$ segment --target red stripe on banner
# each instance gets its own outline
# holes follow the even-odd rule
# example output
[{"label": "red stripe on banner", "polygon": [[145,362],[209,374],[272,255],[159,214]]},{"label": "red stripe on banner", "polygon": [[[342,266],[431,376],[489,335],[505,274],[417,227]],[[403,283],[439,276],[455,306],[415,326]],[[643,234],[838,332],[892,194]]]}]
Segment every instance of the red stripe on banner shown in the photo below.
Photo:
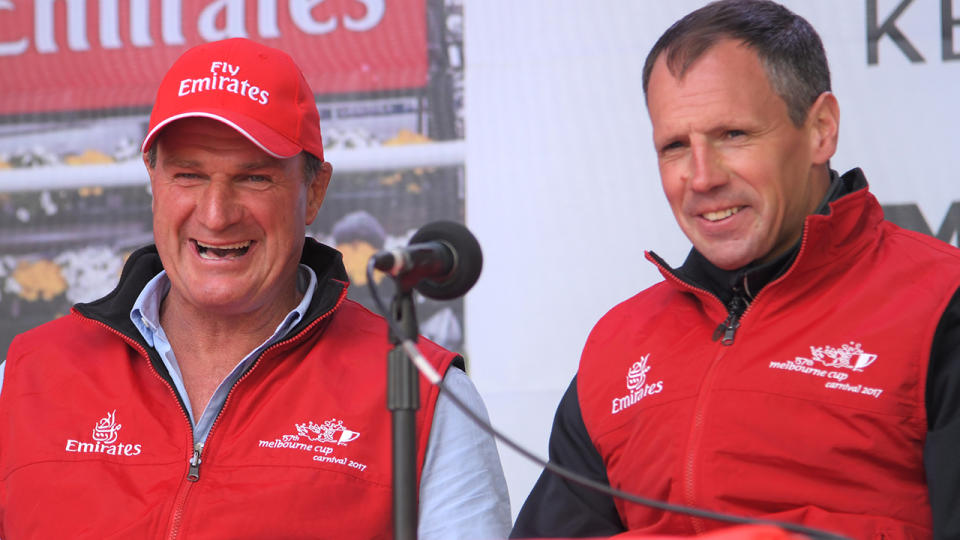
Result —
[{"label": "red stripe on banner", "polygon": [[27,2],[0,0],[0,114],[27,113],[150,105],[163,74],[178,56],[193,45],[239,35],[285,50],[296,60],[316,94],[420,88],[427,84],[426,0],[35,0]]}]

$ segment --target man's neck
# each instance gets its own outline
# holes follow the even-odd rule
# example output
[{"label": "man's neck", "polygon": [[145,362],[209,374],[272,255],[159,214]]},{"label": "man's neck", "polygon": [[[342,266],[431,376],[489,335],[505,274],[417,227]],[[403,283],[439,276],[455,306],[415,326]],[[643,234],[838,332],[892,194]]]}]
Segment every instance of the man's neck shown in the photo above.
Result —
[{"label": "man's neck", "polygon": [[302,295],[295,287],[282,299],[265,303],[260,310],[236,313],[209,312],[186,301],[171,290],[162,303],[160,310],[160,322],[178,360],[188,356],[195,359],[221,360],[234,366],[242,357],[269,338],[286,316],[302,300]]},{"label": "man's neck", "polygon": [[[684,279],[701,287],[717,295],[723,303],[727,304],[730,297],[738,287],[748,302],[766,285],[781,275],[791,266],[799,251],[801,241],[799,238],[794,245],[778,256],[763,263],[756,261],[738,269],[730,270],[723,270],[714,265],[695,249],[691,249],[685,262],[675,272]],[[829,183],[822,198],[812,214],[829,214],[830,210],[829,203],[850,192],[852,188],[846,185],[842,178],[834,171],[828,171]]]},{"label": "man's neck", "polygon": [[178,364],[185,389],[193,409],[194,418],[199,418],[214,392],[243,358],[270,338],[289,312],[296,307],[303,296],[295,289],[289,300],[267,303],[268,308],[258,312],[226,315],[204,312],[181,300],[171,291],[163,301],[160,311],[160,322]]}]

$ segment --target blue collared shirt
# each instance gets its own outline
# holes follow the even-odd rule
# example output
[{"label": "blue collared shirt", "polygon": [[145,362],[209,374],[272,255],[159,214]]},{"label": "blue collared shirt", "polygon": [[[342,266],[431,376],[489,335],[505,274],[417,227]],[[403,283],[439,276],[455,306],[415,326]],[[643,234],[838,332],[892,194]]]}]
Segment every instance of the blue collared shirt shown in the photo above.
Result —
[{"label": "blue collared shirt", "polygon": [[219,385],[211,397],[199,419],[194,418],[193,407],[186,391],[180,369],[169,342],[160,323],[160,306],[170,287],[170,281],[165,271],[162,271],[149,282],[140,293],[131,310],[130,317],[147,343],[157,351],[170,375],[176,390],[185,404],[187,413],[193,427],[195,444],[205,442],[213,423],[221,410],[231,388],[256,359],[262,351],[281,340],[292,327],[302,318],[308,307],[317,283],[316,275],[311,268],[301,264],[298,273],[298,289],[303,295],[303,299],[283,320],[269,338],[243,358]]}]

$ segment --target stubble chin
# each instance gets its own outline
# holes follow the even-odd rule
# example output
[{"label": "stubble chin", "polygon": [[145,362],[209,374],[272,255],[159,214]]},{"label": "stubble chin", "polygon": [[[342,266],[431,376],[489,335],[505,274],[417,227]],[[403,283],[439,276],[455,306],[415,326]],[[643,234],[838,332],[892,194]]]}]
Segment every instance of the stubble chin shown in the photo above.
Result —
[{"label": "stubble chin", "polygon": [[753,259],[751,246],[743,244],[737,241],[721,242],[714,241],[710,242],[701,241],[699,244],[694,243],[694,247],[709,261],[715,266],[724,270],[735,270],[749,264]]}]

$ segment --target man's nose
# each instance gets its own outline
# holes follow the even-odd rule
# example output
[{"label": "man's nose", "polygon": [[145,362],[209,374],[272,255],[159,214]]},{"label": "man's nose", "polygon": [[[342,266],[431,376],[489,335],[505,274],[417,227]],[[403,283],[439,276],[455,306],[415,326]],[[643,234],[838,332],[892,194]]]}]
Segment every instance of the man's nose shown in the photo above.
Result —
[{"label": "man's nose", "polygon": [[212,180],[203,187],[197,202],[197,206],[195,211],[197,219],[206,227],[212,230],[221,230],[239,221],[243,214],[242,206],[238,200],[236,191],[229,181]]},{"label": "man's nose", "polygon": [[707,141],[699,141],[691,144],[689,177],[688,181],[692,190],[700,192],[706,192],[726,183],[727,179],[726,169],[723,165],[721,153]]}]

